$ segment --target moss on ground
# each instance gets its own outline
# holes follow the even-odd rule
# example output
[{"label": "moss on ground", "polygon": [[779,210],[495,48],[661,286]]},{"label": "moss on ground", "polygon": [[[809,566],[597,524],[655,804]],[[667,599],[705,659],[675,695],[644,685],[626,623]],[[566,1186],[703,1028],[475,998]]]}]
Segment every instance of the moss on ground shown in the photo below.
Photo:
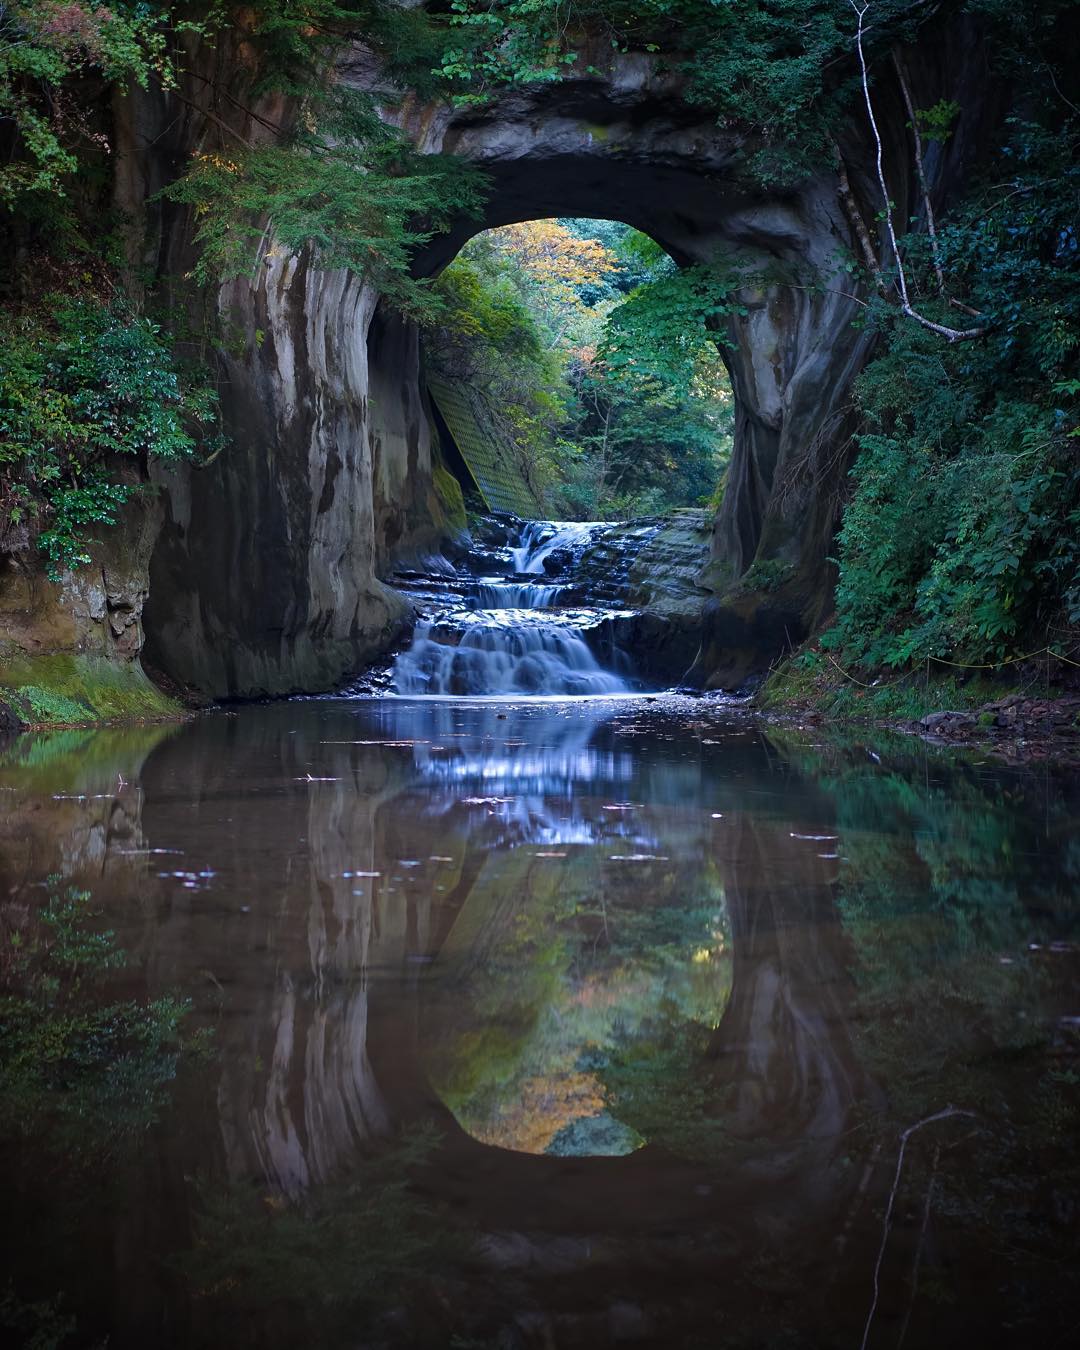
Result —
[{"label": "moss on ground", "polygon": [[50,726],[172,718],[182,715],[181,707],[153,685],[137,663],[121,665],[102,658],[68,653],[36,655],[18,653],[0,656],[0,708],[6,707],[18,721],[27,726]]},{"label": "moss on ground", "polygon": [[761,710],[773,713],[813,711],[836,721],[915,721],[940,710],[970,711],[1016,690],[1014,684],[980,675],[971,678],[928,675],[924,672],[883,675],[879,680],[853,678],[823,652],[810,648],[798,653],[772,671],[754,700]]}]

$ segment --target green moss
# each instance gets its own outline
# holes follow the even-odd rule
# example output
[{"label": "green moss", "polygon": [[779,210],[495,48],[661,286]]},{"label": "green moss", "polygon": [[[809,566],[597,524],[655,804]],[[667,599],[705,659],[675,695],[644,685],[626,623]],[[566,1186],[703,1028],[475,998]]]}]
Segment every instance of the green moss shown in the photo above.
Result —
[{"label": "green moss", "polygon": [[69,723],[84,720],[88,711],[87,706],[55,692],[32,685],[26,685],[16,690],[16,696],[23,706],[29,709],[31,722],[44,723],[56,722]]},{"label": "green moss", "polygon": [[0,663],[0,703],[8,705],[21,722],[31,725],[58,725],[94,722],[175,718],[182,710],[151,683],[137,663],[121,665],[102,658],[69,654],[28,655],[20,653]]},{"label": "green moss", "polygon": [[914,721],[940,710],[970,711],[1011,691],[1007,687],[983,677],[962,680],[952,676],[937,678],[921,674],[887,675],[877,682],[856,683],[822,652],[812,649],[797,654],[773,671],[758,694],[756,702],[764,711],[777,712],[811,709],[835,721]]},{"label": "green moss", "polygon": [[434,490],[445,515],[448,526],[456,530],[464,530],[467,526],[467,515],[461,486],[456,477],[440,462],[436,461],[433,465],[432,474]]},{"label": "green moss", "polygon": [[794,570],[791,564],[779,559],[774,558],[755,561],[739,581],[738,590],[742,593],[769,593],[777,590],[793,576]]}]

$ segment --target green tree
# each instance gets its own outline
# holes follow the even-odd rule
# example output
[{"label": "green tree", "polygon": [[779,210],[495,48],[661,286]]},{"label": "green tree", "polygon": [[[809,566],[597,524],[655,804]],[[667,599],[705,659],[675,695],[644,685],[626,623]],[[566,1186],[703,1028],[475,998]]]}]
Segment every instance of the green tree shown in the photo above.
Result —
[{"label": "green tree", "polygon": [[[52,294],[37,305],[4,314],[0,326],[0,551],[17,551],[36,534],[53,580],[67,569],[88,563],[87,531],[97,525],[112,525],[152,458],[167,461],[192,458],[200,443],[214,442],[209,433],[216,419],[217,393],[205,382],[182,377],[160,327],[116,302],[110,304],[91,296]],[[124,461],[133,461],[135,481],[123,471]]]}]

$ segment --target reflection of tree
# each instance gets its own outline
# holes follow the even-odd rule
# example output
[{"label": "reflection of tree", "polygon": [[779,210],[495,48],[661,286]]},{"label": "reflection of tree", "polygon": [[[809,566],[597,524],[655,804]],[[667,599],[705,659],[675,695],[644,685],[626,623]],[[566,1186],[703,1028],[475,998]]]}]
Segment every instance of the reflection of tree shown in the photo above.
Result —
[{"label": "reflection of tree", "polygon": [[641,1137],[687,1159],[705,1162],[715,1160],[730,1141],[718,1112],[724,1101],[706,1057],[712,1030],[700,1023],[683,1021],[672,1026],[654,1025],[651,1035],[620,1044],[601,1073],[608,1110]]},{"label": "reflection of tree", "polygon": [[[52,879],[39,903],[10,901],[0,906],[0,1149],[5,1171],[3,1264],[12,1282],[0,1300],[0,1337],[19,1333],[27,1346],[61,1345],[75,1332],[76,1320],[63,1311],[67,1298],[89,1281],[84,1248],[112,1197],[132,1176],[147,1135],[168,1106],[181,1062],[193,1058],[203,1038],[180,1036],[188,1002],[169,996],[146,998],[123,997],[116,986],[124,977],[125,955],[92,907],[90,895]],[[27,1298],[25,1293],[41,1287],[42,1273],[65,1263],[72,1274],[60,1297],[46,1274],[45,1298]],[[59,1195],[64,1221],[58,1225],[53,1209]]]},{"label": "reflection of tree", "polygon": [[445,1220],[416,1194],[414,1171],[429,1160],[439,1141],[433,1131],[420,1129],[407,1133],[354,1161],[345,1173],[290,1200],[256,1183],[204,1183],[200,1185],[193,1248],[174,1262],[189,1284],[204,1337],[199,1343],[293,1347],[310,1343],[326,1347],[355,1344],[356,1331],[374,1315],[405,1306],[416,1295],[419,1282],[434,1266],[446,1271],[460,1249],[461,1235],[451,1244]]},{"label": "reflection of tree", "polygon": [[865,1124],[892,1151],[902,1130],[953,1103],[972,1115],[948,1119],[912,1137],[899,1186],[901,1204],[921,1215],[916,1232],[893,1234],[888,1245],[894,1278],[902,1271],[906,1288],[894,1294],[915,1328],[932,1322],[934,1301],[959,1299],[941,1254],[961,1248],[997,1252],[1010,1270],[1009,1315],[1017,1326],[1074,1328],[1078,1302],[1065,1274],[1080,1256],[1075,1225],[1063,1221],[1080,1191],[1075,1144],[1080,1123],[1080,1076],[1072,1069],[1057,1019],[1074,1010],[1076,951],[1066,939],[1076,930],[1077,904],[1068,843],[1076,818],[1067,796],[1029,774],[954,772],[944,779],[907,749],[873,765],[860,751],[812,755],[795,749],[803,767],[835,798],[839,852],[843,857],[836,902],[853,955],[855,1041],[862,1061],[885,1091],[882,1113]]},{"label": "reflection of tree", "polygon": [[37,1147],[45,1143],[68,1164],[83,1165],[120,1152],[152,1124],[166,1100],[180,1057],[179,1027],[189,1005],[169,996],[143,1000],[110,997],[109,974],[125,966],[125,956],[112,933],[96,924],[89,893],[63,887],[55,877],[43,904],[37,908],[7,904],[0,911],[0,1133],[5,1138],[33,1138]]},{"label": "reflection of tree", "polygon": [[[440,1003],[425,1057],[433,1082],[465,1128],[480,1140],[527,1152],[568,1152],[572,1146],[626,1152],[642,1138],[624,1127],[606,1071],[617,1060],[630,1054],[641,1064],[658,1061],[655,1052],[673,1027],[697,1027],[702,1045],[718,1021],[729,991],[722,888],[699,862],[676,866],[663,859],[634,865],[608,859],[609,846],[575,848],[565,858],[540,861],[521,849],[489,860],[443,949],[442,964],[454,981],[451,1009]],[[649,903],[641,904],[641,885],[648,877]],[[583,1127],[606,1111],[607,1121]]]}]

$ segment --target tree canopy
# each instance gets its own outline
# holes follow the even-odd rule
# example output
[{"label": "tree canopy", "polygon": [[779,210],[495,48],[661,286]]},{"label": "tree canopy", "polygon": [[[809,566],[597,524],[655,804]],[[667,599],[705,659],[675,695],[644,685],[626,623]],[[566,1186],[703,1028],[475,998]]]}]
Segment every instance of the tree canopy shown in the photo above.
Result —
[{"label": "tree canopy", "polygon": [[493,230],[475,238],[443,274],[436,287],[448,317],[429,337],[429,354],[440,370],[486,391],[492,409],[506,427],[528,480],[539,486],[552,516],[589,519],[647,514],[707,501],[717,493],[731,442],[732,397],[714,334],[705,329],[705,310],[717,307],[712,293],[694,309],[696,274],[681,273],[652,241],[616,221],[536,220]]}]

